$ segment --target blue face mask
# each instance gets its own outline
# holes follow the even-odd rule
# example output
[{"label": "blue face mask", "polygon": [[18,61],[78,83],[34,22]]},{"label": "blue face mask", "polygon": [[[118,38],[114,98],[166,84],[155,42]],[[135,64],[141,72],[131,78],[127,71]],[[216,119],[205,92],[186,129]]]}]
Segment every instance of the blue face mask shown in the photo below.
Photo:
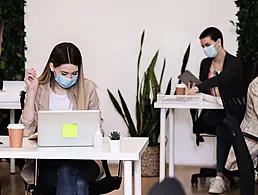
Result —
[{"label": "blue face mask", "polygon": [[205,53],[207,57],[212,58],[216,57],[218,53],[218,49],[217,51],[215,47],[214,46],[214,45],[211,45],[203,48],[204,52]]},{"label": "blue face mask", "polygon": [[78,75],[73,76],[73,78],[71,79],[65,77],[61,75],[59,75],[57,74],[55,78],[56,82],[62,87],[66,89],[71,87],[77,82],[78,76]]}]

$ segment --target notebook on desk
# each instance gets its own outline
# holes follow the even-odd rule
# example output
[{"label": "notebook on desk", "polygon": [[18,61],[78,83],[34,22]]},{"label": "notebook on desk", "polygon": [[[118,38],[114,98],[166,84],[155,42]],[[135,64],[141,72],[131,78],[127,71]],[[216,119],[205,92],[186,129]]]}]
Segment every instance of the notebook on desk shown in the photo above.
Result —
[{"label": "notebook on desk", "polygon": [[38,111],[38,137],[37,135],[38,142],[38,146],[51,147],[59,146],[70,147],[74,146],[89,147],[94,147],[94,135],[101,121],[101,116],[99,110],[80,110],[76,111]]}]

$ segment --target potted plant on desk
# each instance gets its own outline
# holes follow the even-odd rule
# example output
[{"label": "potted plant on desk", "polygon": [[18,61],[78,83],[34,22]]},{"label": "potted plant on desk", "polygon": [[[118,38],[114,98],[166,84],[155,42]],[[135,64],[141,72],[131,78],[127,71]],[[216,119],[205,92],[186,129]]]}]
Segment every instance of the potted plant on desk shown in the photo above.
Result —
[{"label": "potted plant on desk", "polygon": [[110,150],[112,152],[120,152],[120,133],[118,131],[115,131],[111,132],[109,138],[111,139],[109,140]]},{"label": "potted plant on desk", "polygon": [[[155,68],[159,53],[159,51],[157,51],[152,59],[150,64],[146,71],[145,70],[144,75],[140,80],[140,74],[139,72],[142,53],[142,47],[143,45],[145,32],[143,30],[141,38],[140,50],[138,58],[137,67],[137,82],[136,101],[135,106],[136,122],[136,126],[134,123],[126,103],[120,91],[118,91],[119,98],[121,102],[121,107],[120,105],[112,93],[108,90],[109,96],[116,110],[120,114],[124,121],[129,131],[131,137],[149,137],[149,144],[147,148],[144,152],[142,156],[142,176],[159,176],[159,161],[160,149],[159,145],[160,125],[160,109],[155,109],[154,104],[157,100],[157,94],[161,92],[161,87],[166,64],[166,60],[164,60],[160,77],[158,82],[155,71]],[[167,88],[165,94],[169,95],[171,91],[171,78],[168,83]]]}]

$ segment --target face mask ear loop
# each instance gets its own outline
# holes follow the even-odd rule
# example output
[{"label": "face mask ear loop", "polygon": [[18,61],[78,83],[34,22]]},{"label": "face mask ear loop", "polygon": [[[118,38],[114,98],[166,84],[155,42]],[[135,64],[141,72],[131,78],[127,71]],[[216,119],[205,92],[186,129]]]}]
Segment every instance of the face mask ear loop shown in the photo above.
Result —
[{"label": "face mask ear loop", "polygon": [[69,51],[69,48],[67,46],[67,51],[68,61],[70,65],[71,63]]}]

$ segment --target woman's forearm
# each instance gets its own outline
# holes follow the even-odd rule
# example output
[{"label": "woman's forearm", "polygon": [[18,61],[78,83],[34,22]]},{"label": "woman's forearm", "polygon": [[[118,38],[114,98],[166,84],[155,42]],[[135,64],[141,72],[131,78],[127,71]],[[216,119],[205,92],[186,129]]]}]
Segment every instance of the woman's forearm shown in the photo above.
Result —
[{"label": "woman's forearm", "polygon": [[25,105],[23,112],[23,119],[27,121],[33,121],[35,118],[35,110],[34,105],[35,107],[35,101],[37,90],[31,90],[33,91],[28,91],[26,95],[27,95]]}]

